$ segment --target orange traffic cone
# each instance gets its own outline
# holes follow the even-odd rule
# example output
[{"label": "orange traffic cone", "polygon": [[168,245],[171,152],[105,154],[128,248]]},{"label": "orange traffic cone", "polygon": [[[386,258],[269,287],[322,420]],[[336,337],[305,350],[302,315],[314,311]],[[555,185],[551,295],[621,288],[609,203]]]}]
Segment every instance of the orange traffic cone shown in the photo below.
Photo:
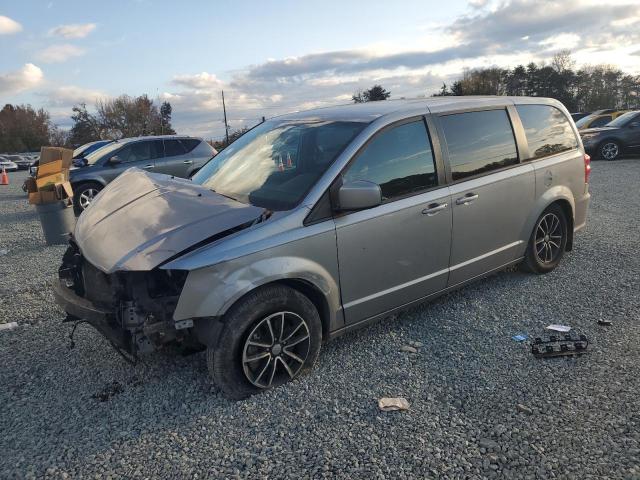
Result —
[{"label": "orange traffic cone", "polygon": [[283,172],[284,170],[284,166],[281,155],[280,157],[279,155],[279,159],[278,168],[280,172]]},{"label": "orange traffic cone", "polygon": [[287,167],[290,168],[293,166],[291,157],[289,151],[287,154]]},{"label": "orange traffic cone", "polygon": [[3,167],[2,169],[2,173],[0,177],[0,185],[9,185],[9,178],[5,168]]}]

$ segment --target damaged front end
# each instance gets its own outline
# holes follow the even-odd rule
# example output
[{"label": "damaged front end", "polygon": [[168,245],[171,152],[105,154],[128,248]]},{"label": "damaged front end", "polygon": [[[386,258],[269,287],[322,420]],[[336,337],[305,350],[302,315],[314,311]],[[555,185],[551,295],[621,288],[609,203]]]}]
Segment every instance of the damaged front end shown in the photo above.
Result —
[{"label": "damaged front end", "polygon": [[135,357],[140,353],[147,353],[162,345],[175,341],[192,345],[195,341],[193,334],[193,321],[189,319],[175,322],[173,316],[179,297],[188,275],[188,271],[155,269],[148,271],[118,271],[110,274],[104,273],[86,260],[73,240],[64,255],[62,264],[59,270],[59,277],[54,287],[55,301],[67,311],[67,321],[84,321],[92,325],[116,346]]}]

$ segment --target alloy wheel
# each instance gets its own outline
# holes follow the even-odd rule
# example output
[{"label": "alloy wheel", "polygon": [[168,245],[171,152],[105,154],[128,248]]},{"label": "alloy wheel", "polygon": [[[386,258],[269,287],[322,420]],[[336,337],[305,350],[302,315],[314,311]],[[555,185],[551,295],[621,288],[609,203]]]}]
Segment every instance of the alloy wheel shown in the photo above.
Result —
[{"label": "alloy wheel", "polygon": [[537,258],[544,264],[549,264],[554,262],[558,257],[561,251],[563,233],[560,219],[553,213],[548,213],[542,217],[537,226],[535,240],[535,250]]},{"label": "alloy wheel", "polygon": [[616,143],[610,142],[603,145],[601,151],[603,157],[607,160],[612,160],[616,158],[618,156],[619,152],[619,147]]},{"label": "alloy wheel", "polygon": [[308,356],[310,348],[310,335],[308,325],[301,316],[292,312],[285,311],[272,314],[258,322],[246,339],[242,356],[242,364],[245,376],[254,386],[264,389],[279,385],[294,378],[301,370]]},{"label": "alloy wheel", "polygon": [[85,190],[84,190],[79,197],[79,203],[82,209],[86,209],[93,200],[96,195],[98,194],[98,190],[93,188],[89,188]]}]

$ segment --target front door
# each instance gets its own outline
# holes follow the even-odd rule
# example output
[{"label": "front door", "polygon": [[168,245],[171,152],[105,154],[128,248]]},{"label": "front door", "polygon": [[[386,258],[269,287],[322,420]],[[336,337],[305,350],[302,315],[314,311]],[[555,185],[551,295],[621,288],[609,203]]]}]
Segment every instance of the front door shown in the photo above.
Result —
[{"label": "front door", "polygon": [[497,109],[440,116],[439,121],[444,134],[448,159],[453,219],[453,231],[449,285],[453,286],[506,264],[523,254],[530,232],[523,232],[534,203],[535,189],[534,167],[529,163],[520,165],[512,127],[506,109]]},{"label": "front door", "polygon": [[335,218],[340,276],[340,285],[346,324],[352,324],[411,302],[443,289],[447,282],[451,233],[451,209],[448,188],[439,186],[433,153],[424,119],[420,117],[387,127],[377,134],[348,166],[343,174],[343,182],[366,180],[380,184],[384,203],[371,209],[341,214]]},{"label": "front door", "polygon": [[103,176],[109,182],[115,179],[117,176],[128,168],[135,167],[153,172],[156,166],[156,159],[158,155],[154,141],[150,140],[144,140],[129,143],[124,146],[113,154],[118,157],[120,163],[114,164],[107,164],[107,168],[105,168]]}]

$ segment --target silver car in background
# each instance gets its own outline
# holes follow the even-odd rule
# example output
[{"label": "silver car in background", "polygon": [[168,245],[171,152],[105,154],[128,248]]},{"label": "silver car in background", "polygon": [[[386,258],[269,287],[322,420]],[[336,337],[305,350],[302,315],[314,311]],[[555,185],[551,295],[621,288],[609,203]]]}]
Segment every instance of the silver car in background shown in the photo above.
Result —
[{"label": "silver car in background", "polygon": [[520,97],[443,97],[410,101],[386,101],[327,108],[281,116],[257,126],[219,154],[188,182],[131,168],[106,188],[79,220],[71,244],[64,257],[54,295],[72,321],[87,320],[128,354],[136,355],[174,341],[207,349],[208,368],[223,392],[231,398],[242,398],[289,381],[312,368],[323,342],[416,303],[426,301],[516,263],[539,275],[553,270],[574,243],[574,233],[585,226],[589,199],[590,158],[585,154],[573,121],[564,107],[556,100]]},{"label": "silver car in background", "polygon": [[217,153],[215,149],[200,138],[177,136],[151,136],[128,138],[114,141],[75,161],[70,173],[70,179],[73,188],[75,208],[78,213],[87,208],[97,194],[110,182],[128,168],[135,167],[152,172],[156,172],[184,178],[189,178]]}]

